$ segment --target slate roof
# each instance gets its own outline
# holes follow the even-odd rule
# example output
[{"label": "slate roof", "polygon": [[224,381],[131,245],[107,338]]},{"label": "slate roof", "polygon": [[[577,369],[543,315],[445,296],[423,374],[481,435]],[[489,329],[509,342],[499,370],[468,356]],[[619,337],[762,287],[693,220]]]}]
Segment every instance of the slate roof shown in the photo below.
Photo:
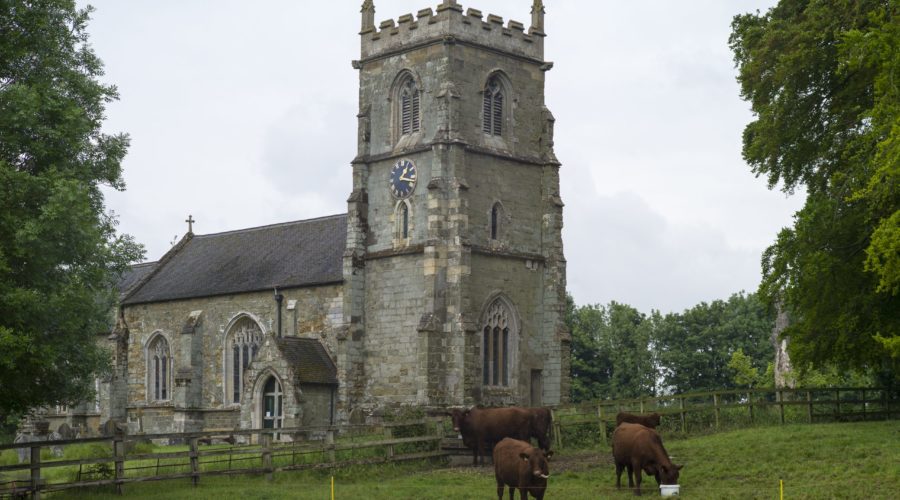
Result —
[{"label": "slate roof", "polygon": [[289,337],[276,339],[276,344],[287,362],[292,368],[299,383],[338,385],[336,367],[322,344],[316,339]]},{"label": "slate roof", "polygon": [[130,266],[122,275],[118,281],[117,286],[120,301],[126,297],[139,282],[156,268],[158,262],[147,262]]},{"label": "slate roof", "polygon": [[144,274],[143,281],[121,302],[127,305],[268,290],[342,282],[342,255],[346,245],[346,214],[332,216],[207,235],[187,235],[160,260],[152,271]]}]

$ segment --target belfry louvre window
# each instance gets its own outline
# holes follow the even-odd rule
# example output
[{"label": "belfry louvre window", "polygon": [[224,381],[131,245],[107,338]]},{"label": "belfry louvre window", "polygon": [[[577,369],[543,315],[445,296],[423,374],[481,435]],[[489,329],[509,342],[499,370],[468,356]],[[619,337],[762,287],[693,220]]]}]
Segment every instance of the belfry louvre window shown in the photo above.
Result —
[{"label": "belfry louvre window", "polygon": [[486,134],[498,136],[502,136],[503,108],[503,103],[504,97],[502,87],[497,77],[492,77],[489,81],[484,91],[483,104],[483,130]]},{"label": "belfry louvre window", "polygon": [[483,332],[482,354],[483,358],[483,385],[490,386],[509,386],[510,356],[510,328],[509,311],[501,301],[497,300],[489,308]]},{"label": "belfry louvre window", "polygon": [[403,83],[400,93],[400,127],[401,135],[405,135],[418,132],[420,128],[420,116],[419,93],[414,80],[410,77]]}]

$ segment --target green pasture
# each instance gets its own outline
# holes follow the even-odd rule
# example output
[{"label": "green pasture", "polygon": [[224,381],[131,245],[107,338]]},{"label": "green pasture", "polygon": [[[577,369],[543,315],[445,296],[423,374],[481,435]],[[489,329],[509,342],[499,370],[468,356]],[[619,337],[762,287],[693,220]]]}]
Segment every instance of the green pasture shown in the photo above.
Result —
[{"label": "green pasture", "polygon": [[[666,446],[676,463],[685,464],[681,480],[681,498],[762,499],[778,498],[779,480],[783,480],[785,499],[857,498],[874,499],[895,499],[900,488],[900,421],[818,424],[797,424],[751,428],[683,438],[664,434]],[[188,479],[125,485],[126,496],[138,498],[245,499],[302,498],[329,499],[333,477],[336,498],[402,499],[497,498],[491,467],[447,467],[438,462],[416,462],[412,463],[350,467],[345,469],[275,473],[274,481],[268,483],[263,476],[203,477],[198,488],[192,488]],[[551,477],[546,498],[587,499],[632,497],[627,490],[615,491],[614,469],[607,448],[572,447],[559,450],[551,463]],[[52,498],[118,498],[109,487],[53,494]],[[655,495],[655,480],[645,480],[645,494]]]}]

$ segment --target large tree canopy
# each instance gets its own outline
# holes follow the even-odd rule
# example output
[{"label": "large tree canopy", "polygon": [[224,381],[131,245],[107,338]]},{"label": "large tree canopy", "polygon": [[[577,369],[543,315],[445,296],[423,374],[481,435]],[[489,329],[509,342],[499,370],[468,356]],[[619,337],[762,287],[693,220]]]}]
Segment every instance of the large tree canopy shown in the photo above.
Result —
[{"label": "large tree canopy", "polygon": [[734,20],[730,44],[735,56],[743,97],[750,102],[756,118],[745,128],[743,154],[755,174],[766,176],[770,188],[780,185],[787,193],[804,188],[807,195],[804,207],[795,215],[793,226],[782,230],[763,256],[760,295],[771,304],[779,303],[791,313],[793,324],[783,332],[791,338],[789,348],[795,364],[821,366],[832,363],[842,367],[895,370],[900,332],[900,84],[900,4],[895,0],[782,0],[767,13],[739,15]]},{"label": "large tree canopy", "polygon": [[86,26],[90,10],[77,10],[73,0],[0,0],[0,354],[0,414],[20,412],[37,405],[75,402],[89,395],[93,380],[109,358],[97,342],[97,334],[109,330],[115,279],[128,263],[141,257],[142,249],[126,236],[118,236],[115,218],[105,211],[101,185],[122,189],[121,164],[129,142],[126,134],[108,135],[101,132],[105,104],[117,98],[115,87],[101,84],[102,64],[87,44]]}]

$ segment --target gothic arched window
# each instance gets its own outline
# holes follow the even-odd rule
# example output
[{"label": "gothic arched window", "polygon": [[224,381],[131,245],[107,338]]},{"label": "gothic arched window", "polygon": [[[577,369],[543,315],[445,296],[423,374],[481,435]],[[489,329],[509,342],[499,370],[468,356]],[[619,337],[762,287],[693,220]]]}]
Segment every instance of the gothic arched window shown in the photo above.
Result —
[{"label": "gothic arched window", "polygon": [[490,218],[490,239],[495,240],[499,239],[500,235],[500,228],[502,212],[502,205],[498,202],[492,206]]},{"label": "gothic arched window", "polygon": [[512,367],[512,328],[513,324],[510,310],[502,300],[497,298],[487,310],[483,332],[482,356],[483,366],[483,385],[490,386],[508,386],[510,382],[510,371]]},{"label": "gothic arched window", "polygon": [[157,335],[148,346],[147,352],[148,356],[148,361],[149,385],[148,389],[149,399],[156,401],[166,401],[171,399],[171,358],[168,343],[165,337],[161,335]]},{"label": "gothic arched window", "polygon": [[504,113],[504,96],[503,87],[498,76],[493,76],[488,81],[483,94],[483,132],[489,135],[498,136],[502,136]]},{"label": "gothic arched window", "polygon": [[400,201],[398,205],[396,213],[397,235],[399,239],[405,239],[409,238],[409,205],[404,201]]},{"label": "gothic arched window", "polygon": [[420,127],[420,116],[419,93],[415,80],[411,76],[407,76],[400,86],[399,104],[400,134],[405,135],[411,134],[419,131]]},{"label": "gothic arched window", "polygon": [[250,364],[255,358],[262,341],[262,330],[251,318],[245,317],[237,321],[232,327],[226,337],[225,352],[225,394],[227,403],[240,403],[243,389],[244,374]]}]

